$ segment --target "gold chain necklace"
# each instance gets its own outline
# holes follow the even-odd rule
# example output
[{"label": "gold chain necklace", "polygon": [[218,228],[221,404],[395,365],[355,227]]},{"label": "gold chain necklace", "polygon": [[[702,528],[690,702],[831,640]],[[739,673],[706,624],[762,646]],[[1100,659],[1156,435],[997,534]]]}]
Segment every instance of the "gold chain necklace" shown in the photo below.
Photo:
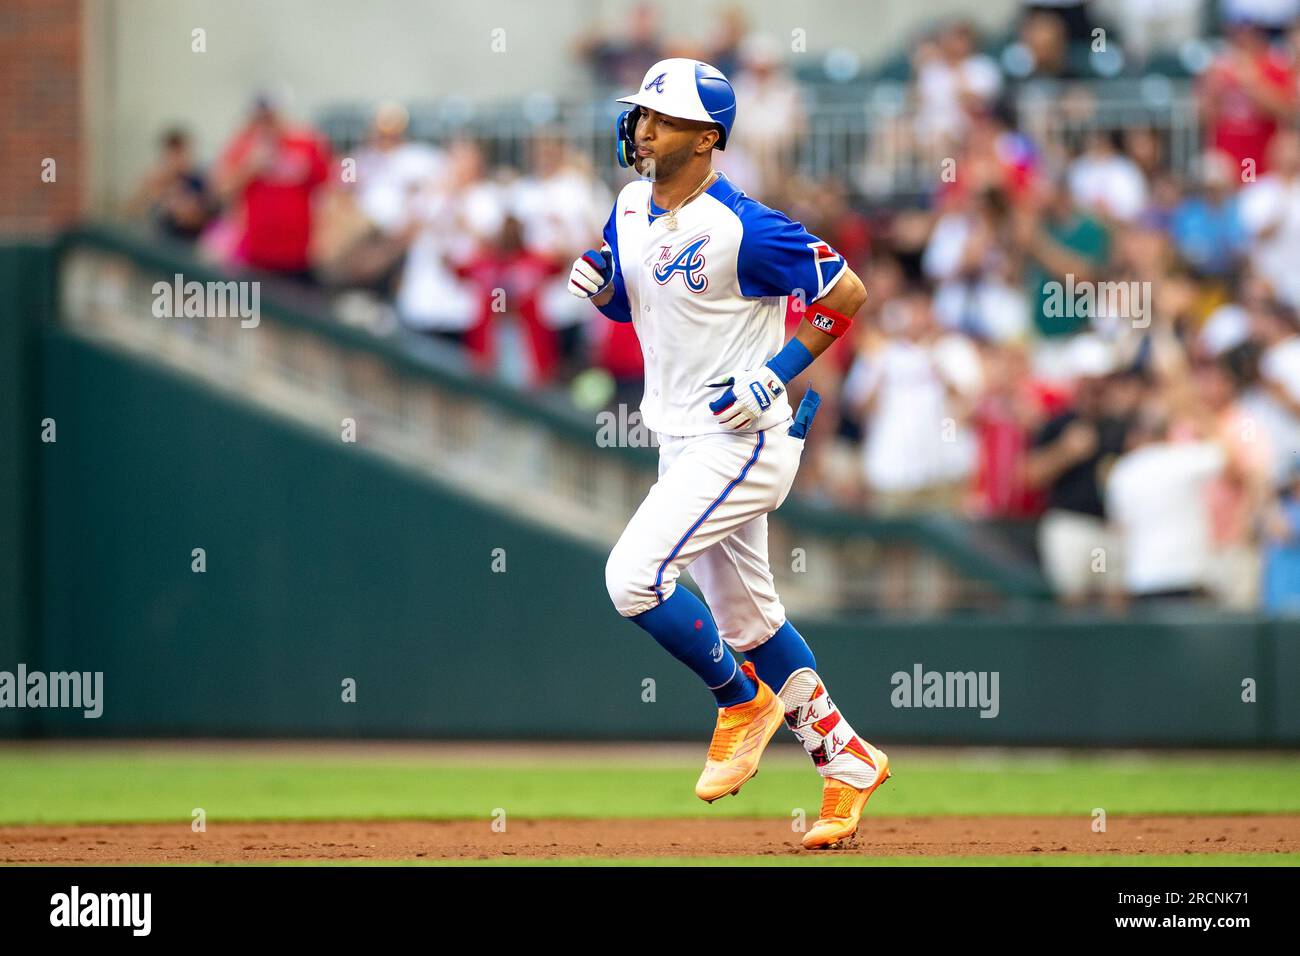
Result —
[{"label": "gold chain necklace", "polygon": [[648,199],[647,210],[652,221],[657,218],[666,216],[665,225],[670,231],[674,231],[678,228],[677,213],[683,206],[697,195],[718,175],[716,170],[712,170],[695,190],[673,208],[663,213],[655,214],[649,210],[652,197]]}]

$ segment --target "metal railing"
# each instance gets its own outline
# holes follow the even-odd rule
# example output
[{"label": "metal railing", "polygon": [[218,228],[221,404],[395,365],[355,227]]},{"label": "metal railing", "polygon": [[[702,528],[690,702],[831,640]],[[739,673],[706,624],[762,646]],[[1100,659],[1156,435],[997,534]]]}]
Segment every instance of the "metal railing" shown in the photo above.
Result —
[{"label": "metal railing", "polygon": [[[938,160],[915,137],[916,109],[907,84],[893,82],[864,87],[860,96],[823,102],[811,96],[806,135],[800,137],[794,149],[795,171],[808,177],[840,177],[862,196],[877,199],[920,196],[931,192],[939,180]],[[1041,146],[1074,145],[1092,130],[1148,129],[1162,140],[1170,170],[1180,176],[1194,171],[1201,146],[1201,133],[1192,81],[1155,75],[1137,79],[1037,81],[1022,84],[1013,97],[1017,126]],[[546,95],[514,103],[478,107],[456,100],[412,106],[410,136],[416,140],[444,143],[457,136],[471,137],[483,146],[490,166],[527,169],[530,142],[539,135],[556,136],[592,159],[592,168],[612,185],[627,177],[613,163],[613,124],[620,107],[612,102],[564,102]],[[320,115],[319,122],[336,149],[347,155],[363,145],[370,111],[362,106],[338,106]]]}]

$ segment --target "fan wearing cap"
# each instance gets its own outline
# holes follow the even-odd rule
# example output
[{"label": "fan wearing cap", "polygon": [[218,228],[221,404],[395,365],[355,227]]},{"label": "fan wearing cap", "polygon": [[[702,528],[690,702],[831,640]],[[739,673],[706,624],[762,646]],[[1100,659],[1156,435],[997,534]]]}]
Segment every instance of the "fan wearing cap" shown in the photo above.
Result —
[{"label": "fan wearing cap", "polygon": [[[645,361],[642,419],[659,440],[659,477],[612,550],[606,566],[606,587],[615,608],[696,673],[713,694],[718,708],[714,736],[695,793],[708,802],[736,792],[756,772],[763,749],[783,722],[795,733],[823,778],[823,812],[802,841],[807,848],[829,847],[854,836],[867,797],[889,777],[888,757],[854,732],[829,696],[810,648],[787,618],[774,586],[768,558],[767,515],[786,499],[798,469],[806,433],[820,399],[810,390],[793,416],[786,394],[787,385],[845,332],[867,296],[861,282],[833,248],[781,213],[755,201],[712,166],[712,151],[725,148],[736,118],[736,97],[725,75],[706,63],[675,57],[652,65],[616,123],[616,160],[641,176],[622,189],[604,229],[604,244],[575,261],[568,290],[591,301],[608,319],[633,323]],[[805,316],[793,338],[785,342],[785,314],[791,304]],[[708,605],[676,583],[688,566]]]}]

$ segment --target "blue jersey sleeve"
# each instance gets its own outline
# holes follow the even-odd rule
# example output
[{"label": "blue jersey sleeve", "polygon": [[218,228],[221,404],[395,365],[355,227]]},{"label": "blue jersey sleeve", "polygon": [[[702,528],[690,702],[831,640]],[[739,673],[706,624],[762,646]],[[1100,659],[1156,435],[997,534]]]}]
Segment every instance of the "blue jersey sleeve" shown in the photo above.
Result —
[{"label": "blue jersey sleeve", "polygon": [[616,215],[619,210],[616,202],[603,231],[604,242],[611,248],[614,271],[613,282],[613,295],[605,305],[596,308],[610,320],[627,323],[631,321],[631,310],[622,273],[619,257],[616,224]]},{"label": "blue jersey sleeve", "polygon": [[747,297],[785,296],[801,294],[806,304],[815,301],[828,291],[846,267],[844,259],[827,243],[811,234],[801,225],[779,212],[748,199],[738,211],[743,229],[738,258],[737,271],[741,294]]}]

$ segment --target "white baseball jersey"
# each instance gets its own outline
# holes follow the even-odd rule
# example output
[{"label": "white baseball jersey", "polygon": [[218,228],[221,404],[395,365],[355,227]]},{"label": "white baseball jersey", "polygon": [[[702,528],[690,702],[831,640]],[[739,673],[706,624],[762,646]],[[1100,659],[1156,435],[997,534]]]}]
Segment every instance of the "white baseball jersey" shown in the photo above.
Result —
[{"label": "white baseball jersey", "polygon": [[[677,212],[678,229],[669,230],[666,215],[651,219],[651,182],[641,179],[623,187],[604,230],[604,241],[614,255],[614,294],[601,311],[610,319],[633,322],[644,355],[645,389],[641,409],[646,428],[670,436],[690,436],[722,431],[708,405],[722,390],[705,386],[725,373],[762,368],[784,345],[788,296],[798,295],[807,305],[822,297],[842,277],[846,264],[840,255],[793,220],[749,197],[720,173],[710,188]],[[757,423],[758,431],[790,418],[789,403],[782,394]]]},{"label": "white baseball jersey", "polygon": [[606,566],[606,587],[619,614],[632,617],[669,599],[681,571],[689,566],[709,606],[723,640],[736,651],[747,651],[767,641],[786,619],[775,589],[767,555],[767,514],[783,502],[794,482],[805,440],[789,434],[790,405],[783,394],[749,431],[733,432],[719,426],[708,404],[723,392],[705,385],[729,372],[760,368],[784,345],[787,297],[800,294],[808,304],[822,296],[842,277],[846,264],[835,251],[784,215],[758,203],[721,176],[706,192],[677,212],[678,229],[670,230],[663,215],[651,220],[651,182],[635,181],[623,189],[603,233],[615,265],[613,298],[600,310],[612,320],[634,322],[646,364],[643,420],[660,440],[659,476],[612,551]]}]

